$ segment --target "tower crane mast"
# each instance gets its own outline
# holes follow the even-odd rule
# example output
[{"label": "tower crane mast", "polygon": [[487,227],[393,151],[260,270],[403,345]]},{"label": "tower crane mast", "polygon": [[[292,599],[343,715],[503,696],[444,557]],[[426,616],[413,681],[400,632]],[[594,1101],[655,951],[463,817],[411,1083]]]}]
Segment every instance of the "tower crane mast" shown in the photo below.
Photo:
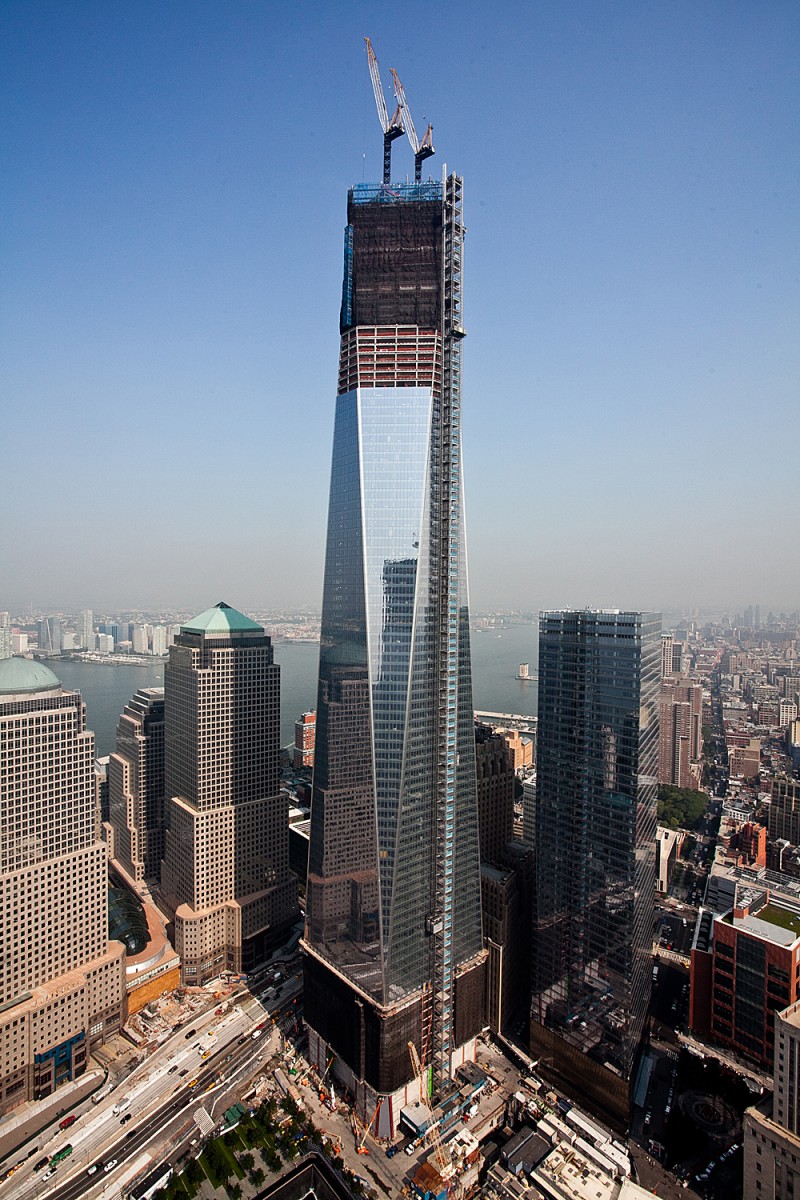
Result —
[{"label": "tower crane mast", "polygon": [[369,37],[365,37],[369,68],[378,115],[384,137],[383,183],[388,185],[391,181],[391,143],[405,132],[403,121],[402,109],[399,99],[393,117],[389,118],[380,75],[379,65]]}]

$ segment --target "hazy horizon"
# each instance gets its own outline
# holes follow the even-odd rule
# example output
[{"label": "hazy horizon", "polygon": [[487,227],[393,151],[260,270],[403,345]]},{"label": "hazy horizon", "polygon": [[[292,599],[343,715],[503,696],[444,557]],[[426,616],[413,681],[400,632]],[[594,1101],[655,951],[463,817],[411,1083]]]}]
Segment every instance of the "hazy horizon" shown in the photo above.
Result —
[{"label": "hazy horizon", "polygon": [[[631,605],[613,604],[601,605],[590,602],[583,604],[569,603],[480,608],[470,604],[470,620],[498,618],[517,618],[521,621],[535,620],[536,614],[545,611],[608,609],[657,612],[661,615],[666,629],[684,620],[711,621],[743,614],[747,608],[759,606],[761,627],[770,613],[776,618],[782,613],[788,616],[799,609],[750,599],[748,603],[737,606],[653,606],[638,609]],[[89,604],[75,605],[54,604],[11,606],[12,617],[22,618],[15,623],[27,625],[44,616],[59,616],[67,623],[77,619],[82,609],[90,608],[96,623],[103,619],[138,619],[144,623],[149,618],[161,617],[167,624],[170,614],[184,620],[195,616],[221,599],[215,601],[202,600],[195,604],[141,604],[95,607]],[[305,616],[313,623],[321,619],[321,605],[281,606],[240,604],[235,602],[231,606],[259,619],[280,618]],[[227,604],[231,597],[221,597]],[[509,624],[520,623],[509,619]]]}]

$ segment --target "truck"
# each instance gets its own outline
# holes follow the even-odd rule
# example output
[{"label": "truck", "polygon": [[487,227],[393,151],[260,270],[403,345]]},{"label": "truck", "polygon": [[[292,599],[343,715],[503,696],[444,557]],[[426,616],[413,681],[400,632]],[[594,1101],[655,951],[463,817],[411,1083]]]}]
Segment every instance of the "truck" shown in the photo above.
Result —
[{"label": "truck", "polygon": [[131,1104],[131,1100],[127,1097],[123,1097],[113,1108],[112,1111],[113,1115],[118,1116],[129,1108]]},{"label": "truck", "polygon": [[93,1094],[91,1098],[92,1104],[98,1104],[112,1092],[114,1085],[109,1083]]}]

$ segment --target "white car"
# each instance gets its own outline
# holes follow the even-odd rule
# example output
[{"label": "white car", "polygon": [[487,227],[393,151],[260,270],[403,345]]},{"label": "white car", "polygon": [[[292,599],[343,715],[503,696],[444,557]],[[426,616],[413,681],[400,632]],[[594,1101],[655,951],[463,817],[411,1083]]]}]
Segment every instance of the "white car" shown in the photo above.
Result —
[{"label": "white car", "polygon": [[118,1160],[112,1159],[105,1164],[103,1169],[106,1174],[116,1167]]}]

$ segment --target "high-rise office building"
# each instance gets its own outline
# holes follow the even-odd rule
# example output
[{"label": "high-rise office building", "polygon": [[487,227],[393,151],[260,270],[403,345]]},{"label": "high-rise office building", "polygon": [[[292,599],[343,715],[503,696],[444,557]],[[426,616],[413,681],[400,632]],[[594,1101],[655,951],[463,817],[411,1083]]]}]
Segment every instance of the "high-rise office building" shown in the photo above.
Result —
[{"label": "high-rise office building", "polygon": [[0,613],[0,659],[11,658],[13,653],[12,628],[10,619],[10,615],[6,610]]},{"label": "high-rise office building", "polygon": [[774,777],[771,784],[772,794],[767,816],[769,839],[774,840],[783,839],[795,846],[800,845],[800,782],[788,776]]},{"label": "high-rise office building", "polygon": [[407,1043],[413,1042],[436,1090],[458,1063],[471,1056],[482,1022],[485,958],[482,942],[478,828],[461,466],[461,374],[462,180],[454,174],[441,182],[354,186],[348,196],[339,368],[324,585],[305,941],[305,1010],[311,1058],[324,1070],[327,1062],[355,1097],[357,1109],[381,1137],[396,1127],[401,1106],[419,1093]]},{"label": "high-rise office building", "polygon": [[515,776],[512,752],[505,734],[477,722],[475,728],[483,928],[488,955],[486,973],[486,1021],[493,1030],[499,1031],[525,1007],[529,972],[530,912],[524,929],[525,915],[522,892],[514,861],[509,861],[508,852],[514,836],[514,802]]},{"label": "high-rise office building", "polygon": [[54,654],[60,654],[62,649],[62,623],[59,618],[51,617],[46,617],[37,620],[37,637],[39,649]]},{"label": "high-rise office building", "polygon": [[115,751],[108,758],[109,816],[114,831],[112,856],[133,881],[139,882],[147,878],[158,878],[164,850],[165,777],[164,772],[164,688],[144,688],[137,691],[121,715],[117,730]]},{"label": "high-rise office building", "polygon": [[505,848],[514,837],[514,803],[515,775],[512,754],[505,737],[488,726],[477,723],[475,729],[477,772],[477,790],[479,817],[480,858],[482,863],[500,864]]},{"label": "high-rise office building", "polygon": [[134,653],[141,654],[147,654],[149,651],[149,633],[147,625],[134,625],[132,640],[132,646]]},{"label": "high-rise office building", "polygon": [[86,609],[81,610],[78,629],[78,639],[81,646],[88,650],[95,650],[94,618],[92,610]]},{"label": "high-rise office building", "polygon": [[773,1091],[755,1106],[744,1113],[743,1144],[744,1154],[743,1195],[754,1200],[788,1200],[800,1193],[800,1000],[773,1014],[775,1033],[773,1064]]},{"label": "high-rise office building", "polygon": [[153,655],[162,656],[166,654],[167,648],[167,628],[164,626],[155,626],[152,631],[151,640],[151,651]]},{"label": "high-rise office building", "polygon": [[125,1018],[124,946],[108,940],[108,890],[106,846],[100,839],[94,780],[94,735],[85,728],[85,709],[79,693],[64,690],[56,676],[42,663],[17,657],[0,661],[0,895],[0,1114],[24,1101],[49,1096],[59,1084],[80,1075],[86,1068],[89,1049],[118,1031]]},{"label": "high-rise office building", "polygon": [[296,885],[288,868],[288,799],[279,784],[280,724],[280,669],[273,661],[272,643],[261,626],[222,602],[182,626],[165,668],[165,762],[166,830],[160,894],[174,918],[175,947],[181,958],[183,982],[201,984],[225,971],[249,971],[287,930],[296,915]]},{"label": "high-rise office building", "polygon": [[536,816],[536,887],[533,959],[533,994],[530,1032],[532,1053],[543,1056],[576,1093],[611,1108],[621,1122],[628,1119],[628,1088],[650,998],[657,794],[661,622],[658,614],[590,610],[540,614],[539,705]]}]

